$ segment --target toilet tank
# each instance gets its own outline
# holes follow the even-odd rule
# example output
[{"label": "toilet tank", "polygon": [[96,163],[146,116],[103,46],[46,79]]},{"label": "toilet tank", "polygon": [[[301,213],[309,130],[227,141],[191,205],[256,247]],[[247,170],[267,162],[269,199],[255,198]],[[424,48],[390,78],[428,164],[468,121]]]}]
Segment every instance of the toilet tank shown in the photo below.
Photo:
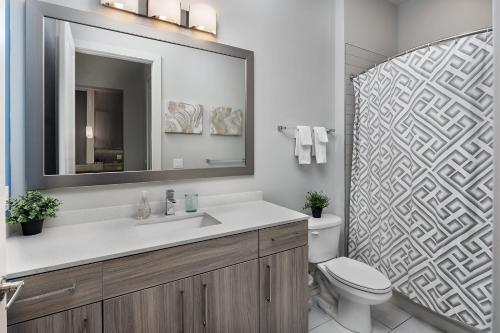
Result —
[{"label": "toilet tank", "polygon": [[337,257],[339,249],[340,232],[342,223],[342,219],[340,217],[330,214],[323,214],[321,218],[309,218],[308,225],[309,256],[309,263],[318,263],[327,261]]}]

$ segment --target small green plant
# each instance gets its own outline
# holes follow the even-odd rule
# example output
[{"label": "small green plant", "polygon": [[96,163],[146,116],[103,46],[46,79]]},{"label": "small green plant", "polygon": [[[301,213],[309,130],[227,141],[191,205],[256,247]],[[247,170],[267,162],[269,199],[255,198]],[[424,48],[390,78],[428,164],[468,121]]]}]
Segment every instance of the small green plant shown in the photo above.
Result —
[{"label": "small green plant", "polygon": [[331,199],[322,192],[312,191],[308,191],[306,195],[306,200],[305,204],[304,209],[310,208],[313,210],[319,209],[323,209],[329,206],[330,200]]},{"label": "small green plant", "polygon": [[40,220],[51,217],[55,217],[58,210],[61,204],[60,200],[52,197],[48,197],[37,191],[29,191],[18,198],[12,198],[6,203],[11,206],[8,214],[8,223],[11,224],[23,223],[31,221]]}]

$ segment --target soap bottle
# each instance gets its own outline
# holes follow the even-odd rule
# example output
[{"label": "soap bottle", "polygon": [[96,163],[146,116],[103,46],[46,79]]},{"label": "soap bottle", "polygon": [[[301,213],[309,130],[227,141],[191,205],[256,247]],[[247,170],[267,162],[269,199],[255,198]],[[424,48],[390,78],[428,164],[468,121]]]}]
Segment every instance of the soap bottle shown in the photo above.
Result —
[{"label": "soap bottle", "polygon": [[151,214],[151,208],[148,200],[147,197],[148,192],[146,191],[142,191],[140,200],[137,212],[137,219],[143,220],[144,219],[148,219]]}]

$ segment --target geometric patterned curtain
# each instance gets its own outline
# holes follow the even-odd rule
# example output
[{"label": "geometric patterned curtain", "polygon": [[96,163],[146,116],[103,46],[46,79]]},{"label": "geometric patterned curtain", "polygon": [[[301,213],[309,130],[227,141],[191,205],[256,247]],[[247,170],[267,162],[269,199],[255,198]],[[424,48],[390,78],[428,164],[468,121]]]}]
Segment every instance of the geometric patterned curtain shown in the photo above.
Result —
[{"label": "geometric patterned curtain", "polygon": [[434,45],[411,52],[382,64],[354,79],[356,111],[355,115],[348,245],[350,257],[368,264],[383,272],[391,281],[394,288],[416,302],[438,313],[481,330],[489,331],[492,319],[493,133],[493,32],[485,32]]}]

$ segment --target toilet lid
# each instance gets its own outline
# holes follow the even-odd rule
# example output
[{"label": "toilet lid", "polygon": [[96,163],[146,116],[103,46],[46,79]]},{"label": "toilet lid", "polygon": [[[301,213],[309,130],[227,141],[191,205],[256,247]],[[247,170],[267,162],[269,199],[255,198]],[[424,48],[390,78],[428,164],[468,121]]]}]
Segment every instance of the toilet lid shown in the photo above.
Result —
[{"label": "toilet lid", "polygon": [[311,230],[317,230],[326,229],[339,226],[342,224],[342,220],[340,217],[330,214],[323,214],[321,218],[318,218],[310,217],[308,221],[308,229]]},{"label": "toilet lid", "polygon": [[353,288],[373,293],[387,293],[391,291],[392,287],[389,279],[380,272],[374,268],[361,262],[345,257],[333,259],[325,264],[328,273],[337,280]]}]

